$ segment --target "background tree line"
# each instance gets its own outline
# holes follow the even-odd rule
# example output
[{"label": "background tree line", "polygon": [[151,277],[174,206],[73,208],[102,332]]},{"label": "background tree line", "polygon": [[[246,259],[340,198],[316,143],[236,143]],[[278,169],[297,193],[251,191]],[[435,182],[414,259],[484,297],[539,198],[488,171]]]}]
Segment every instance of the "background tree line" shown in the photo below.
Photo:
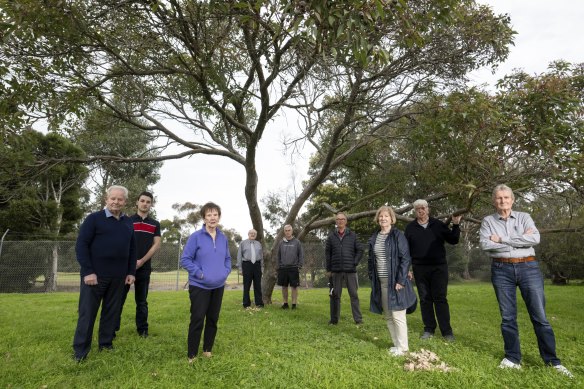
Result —
[{"label": "background tree line", "polygon": [[[63,158],[89,166],[96,163],[139,168],[174,158],[202,154],[222,156],[245,168],[246,180],[244,191],[252,222],[262,242],[266,242],[263,214],[270,223],[295,224],[301,239],[315,239],[333,224],[332,210],[346,209],[355,228],[372,224],[368,219],[382,202],[395,206],[404,220],[412,199],[430,198],[435,215],[465,212],[469,241],[473,238],[472,226],[491,209],[487,194],[495,183],[505,182],[517,190],[528,207],[543,196],[568,196],[574,200],[570,213],[582,207],[582,65],[552,64],[549,73],[536,77],[518,73],[501,80],[496,94],[464,87],[468,71],[505,60],[514,35],[508,15],[498,15],[479,2],[463,0],[426,0],[414,2],[400,0],[336,1],[232,1],[228,2],[158,1],[51,1],[47,2],[1,1],[1,11],[6,22],[2,24],[0,121],[3,135],[17,134],[27,125],[42,118],[51,130],[97,147],[85,150],[87,154]],[[299,149],[302,142],[315,149],[307,179],[291,199],[268,198],[262,206],[257,193],[256,153],[260,141],[267,131],[279,131],[273,124],[275,118],[290,112],[301,119],[295,137],[285,142],[289,150]],[[266,250],[265,301],[269,303],[274,285],[275,245]],[[119,149],[122,134],[108,137],[112,123],[129,136],[139,137],[145,148],[137,151]],[[43,163],[50,167],[59,160],[49,155]],[[273,239],[278,242],[283,233],[278,229]]]}]

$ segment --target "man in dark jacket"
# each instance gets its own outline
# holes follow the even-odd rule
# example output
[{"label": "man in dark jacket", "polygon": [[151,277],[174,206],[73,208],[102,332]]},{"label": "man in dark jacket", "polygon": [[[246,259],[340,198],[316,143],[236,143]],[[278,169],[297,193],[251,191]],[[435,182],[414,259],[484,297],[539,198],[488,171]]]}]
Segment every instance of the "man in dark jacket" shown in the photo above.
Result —
[{"label": "man in dark jacket", "polygon": [[462,216],[452,216],[452,230],[440,220],[429,217],[429,210],[428,203],[424,200],[416,200],[413,204],[417,219],[409,223],[405,230],[405,235],[408,241],[412,260],[414,276],[420,299],[420,305],[424,329],[421,339],[428,339],[433,337],[437,325],[436,318],[442,335],[446,341],[455,341],[450,322],[450,313],[447,299],[448,267],[444,242],[455,245],[459,242],[460,230],[459,224]]},{"label": "man in dark jacket", "polygon": [[99,329],[99,349],[113,349],[112,343],[115,333],[115,327],[119,318],[124,285],[130,285],[135,281],[136,263],[136,254],[134,232],[132,220],[122,212],[128,197],[128,192],[125,187],[117,186],[112,186],[107,189],[106,206],[103,210],[91,214],[85,219],[80,228],[76,244],[76,256],[80,266],[80,274],[81,278],[78,311],[78,320],[73,342],[74,356],[75,360],[80,362],[86,358],[91,348],[94,324],[101,304],[101,315]]},{"label": "man in dark jacket", "polygon": [[361,259],[363,252],[362,246],[358,241],[356,234],[347,227],[347,216],[342,212],[336,213],[336,222],[337,228],[329,234],[326,242],[325,251],[327,276],[332,279],[332,292],[330,296],[330,319],[329,324],[336,325],[338,322],[340,314],[340,305],[343,279],[345,281],[351,301],[351,306],[353,318],[356,324],[362,324],[362,318],[358,295],[358,279],[356,271],[356,267]]}]

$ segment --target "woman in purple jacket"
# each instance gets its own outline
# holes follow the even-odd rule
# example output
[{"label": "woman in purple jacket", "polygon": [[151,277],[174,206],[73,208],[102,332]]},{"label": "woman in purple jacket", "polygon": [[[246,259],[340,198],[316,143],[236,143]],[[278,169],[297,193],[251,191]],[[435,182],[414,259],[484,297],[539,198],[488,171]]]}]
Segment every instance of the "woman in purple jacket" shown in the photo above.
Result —
[{"label": "woman in purple jacket", "polygon": [[189,272],[190,322],[188,334],[188,358],[190,364],[197,356],[202,332],[204,326],[203,345],[203,356],[210,358],[217,330],[217,326],[226,280],[231,270],[231,259],[228,246],[228,241],[224,234],[217,228],[221,214],[220,206],[210,202],[202,207],[200,213],[204,220],[202,228],[191,235],[186,244],[181,259],[181,266]]}]

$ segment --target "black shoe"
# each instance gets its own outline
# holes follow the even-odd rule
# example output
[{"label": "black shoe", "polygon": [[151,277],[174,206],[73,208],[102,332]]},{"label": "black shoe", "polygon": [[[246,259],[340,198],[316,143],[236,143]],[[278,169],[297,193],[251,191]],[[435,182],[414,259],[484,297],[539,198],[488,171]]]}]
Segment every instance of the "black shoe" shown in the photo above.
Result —
[{"label": "black shoe", "polygon": [[87,357],[87,355],[82,356],[74,355],[73,358],[75,361],[75,362],[80,363],[84,361]]},{"label": "black shoe", "polygon": [[357,325],[362,325],[363,324],[363,320],[356,320],[355,323]]},{"label": "black shoe", "polygon": [[444,335],[443,337],[446,342],[454,342],[456,340],[453,334],[447,334],[449,335]]},{"label": "black shoe", "polygon": [[328,325],[336,325],[339,323],[336,321],[330,320],[328,323]]},{"label": "black shoe", "polygon": [[260,305],[256,305],[256,308],[260,308],[258,309],[264,308],[264,305],[262,304]]},{"label": "black shoe", "polygon": [[292,304],[292,309],[296,309],[297,307],[297,305],[296,304]]},{"label": "black shoe", "polygon": [[100,352],[105,350],[106,351],[110,351],[114,349],[113,345],[109,345],[101,346],[100,344],[99,349]]},{"label": "black shoe", "polygon": [[289,309],[289,307],[288,303],[284,303],[281,307],[283,309]]},{"label": "black shoe", "polygon": [[144,338],[148,338],[149,334],[148,335],[148,331],[142,331],[144,332],[140,332],[138,333],[139,337]]},{"label": "black shoe", "polygon": [[420,339],[423,340],[427,340],[433,338],[434,334],[430,332],[426,331],[421,335]]}]

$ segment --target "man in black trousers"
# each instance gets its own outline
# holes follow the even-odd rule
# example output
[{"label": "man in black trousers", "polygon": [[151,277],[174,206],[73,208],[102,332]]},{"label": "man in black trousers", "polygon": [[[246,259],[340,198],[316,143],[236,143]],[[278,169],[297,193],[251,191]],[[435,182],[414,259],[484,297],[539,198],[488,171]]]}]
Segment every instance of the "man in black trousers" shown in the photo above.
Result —
[{"label": "man in black trousers", "polygon": [[332,281],[332,290],[330,293],[330,325],[336,325],[340,317],[340,305],[343,280],[345,281],[351,302],[352,315],[356,324],[362,324],[362,318],[358,295],[358,287],[357,266],[363,254],[363,247],[359,242],[355,233],[347,227],[348,220],[346,214],[339,211],[336,215],[336,228],[329,235],[326,242],[325,249],[326,265],[327,275]]},{"label": "man in black trousers", "polygon": [[447,299],[448,267],[444,242],[457,245],[460,235],[460,229],[459,224],[462,216],[452,216],[452,230],[440,220],[430,217],[428,203],[420,198],[413,203],[416,219],[406,226],[405,235],[409,244],[414,276],[420,299],[420,305],[424,329],[421,339],[429,339],[433,337],[437,325],[436,318],[442,335],[445,340],[450,342],[455,340],[450,323],[450,313]]},{"label": "man in black trousers", "polygon": [[106,206],[103,210],[90,214],[81,225],[76,245],[76,256],[81,268],[80,273],[81,279],[78,312],[78,320],[73,342],[74,358],[79,362],[86,358],[91,348],[93,330],[98,311],[101,305],[101,312],[98,341],[100,350],[105,349],[113,349],[113,341],[116,323],[119,317],[124,286],[132,284],[135,279],[136,255],[133,225],[131,219],[122,212],[128,197],[128,192],[125,187],[113,186],[106,190]]},{"label": "man in black trousers", "polygon": [[[152,193],[145,191],[141,192],[136,203],[137,211],[131,218],[133,222],[134,232],[136,243],[137,258],[136,269],[136,278],[134,284],[136,308],[135,324],[138,335],[144,338],[148,337],[148,307],[147,298],[149,290],[150,277],[151,273],[151,260],[154,255],[161,247],[161,232],[160,223],[149,216],[154,200]],[[119,319],[116,328],[117,332],[120,327],[122,310],[131,286],[127,284],[123,293]]]}]

